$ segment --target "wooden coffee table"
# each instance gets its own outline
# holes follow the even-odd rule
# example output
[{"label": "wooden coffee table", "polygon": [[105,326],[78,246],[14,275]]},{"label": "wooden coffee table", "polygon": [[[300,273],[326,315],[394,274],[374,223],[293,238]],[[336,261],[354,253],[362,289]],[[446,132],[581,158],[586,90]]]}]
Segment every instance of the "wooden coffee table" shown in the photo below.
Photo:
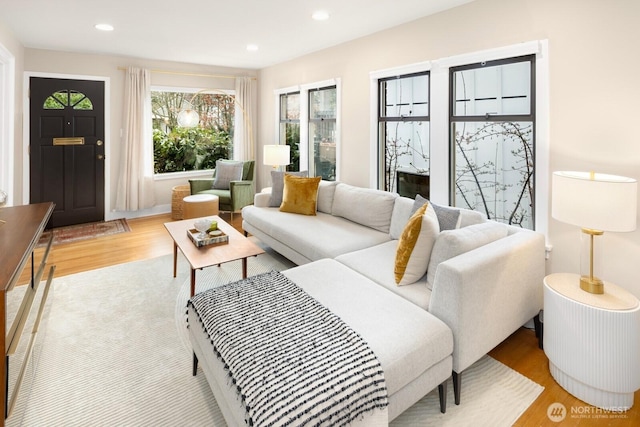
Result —
[{"label": "wooden coffee table", "polygon": [[191,296],[195,294],[195,270],[237,260],[242,260],[242,278],[247,278],[247,258],[264,253],[262,249],[218,216],[207,216],[206,218],[217,221],[219,229],[229,236],[229,242],[226,244],[206,246],[197,248],[187,235],[187,230],[194,228],[194,223],[198,218],[170,222],[163,224],[174,241],[173,278],[177,276],[177,253],[179,248],[191,266],[190,288]]}]

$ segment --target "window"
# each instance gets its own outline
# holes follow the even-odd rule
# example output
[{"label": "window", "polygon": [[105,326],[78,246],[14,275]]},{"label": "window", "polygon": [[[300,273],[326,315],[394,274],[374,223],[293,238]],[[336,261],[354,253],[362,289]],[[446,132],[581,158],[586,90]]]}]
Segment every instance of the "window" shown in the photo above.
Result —
[{"label": "window", "polygon": [[300,171],[300,91],[293,93],[289,93],[281,94],[279,98],[280,111],[279,118],[279,144],[286,144],[290,146],[290,157],[291,163],[286,168],[287,171]]},{"label": "window", "polygon": [[452,175],[452,202],[456,206],[482,211],[491,219],[526,228],[533,229],[534,224],[535,114],[535,55],[459,66],[450,68],[450,132]]},{"label": "window", "polygon": [[90,99],[83,93],[72,90],[60,90],[47,97],[43,105],[43,109],[57,110],[61,110],[67,107],[71,107],[75,110],[93,110],[93,105]]},{"label": "window", "polygon": [[287,171],[308,171],[309,176],[320,176],[325,180],[339,180],[340,103],[340,78],[282,89],[275,91],[276,111],[276,133],[275,140],[282,144],[287,144],[291,146],[291,164],[287,166]]},{"label": "window", "polygon": [[429,191],[429,75],[428,71],[418,73],[378,79],[378,156],[381,160],[378,168],[384,172],[379,174],[379,188],[409,197],[415,197],[417,193],[428,199]]},{"label": "window", "polygon": [[309,90],[309,156],[311,160],[309,164],[309,176],[321,176],[323,180],[336,181],[336,129],[337,107],[337,93],[336,86]]},{"label": "window", "polygon": [[[199,170],[213,169],[217,159],[229,159],[232,152],[235,108],[234,95],[226,91],[190,92],[186,89],[153,88],[151,94],[154,164],[154,174]],[[183,127],[178,124],[178,115],[182,109],[191,109],[198,113],[199,121],[197,127]]]}]

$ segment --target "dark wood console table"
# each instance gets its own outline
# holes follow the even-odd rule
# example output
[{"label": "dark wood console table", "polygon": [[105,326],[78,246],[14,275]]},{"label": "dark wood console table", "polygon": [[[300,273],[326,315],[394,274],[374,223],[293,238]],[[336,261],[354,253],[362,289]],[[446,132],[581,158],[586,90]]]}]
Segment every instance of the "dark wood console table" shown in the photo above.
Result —
[{"label": "dark wood console table", "polygon": [[[33,304],[46,266],[47,259],[53,238],[50,238],[43,254],[37,253],[38,263],[34,251],[54,209],[54,203],[40,203],[29,205],[0,208],[0,342],[5,351],[5,362],[0,372],[0,405],[5,416],[0,418],[0,426],[4,426],[5,419],[10,413],[20,386],[35,337],[55,268],[55,266],[50,267],[46,284],[39,303]],[[16,286],[22,273],[25,268],[31,268],[30,282],[24,290],[24,294],[16,304],[17,309],[15,314],[8,318],[8,302]],[[26,350],[21,351],[23,359],[19,361],[10,360],[17,348],[23,333],[28,341]],[[11,389],[9,385],[9,369],[11,363],[11,369],[19,367],[17,379]],[[24,331],[30,313],[36,315],[31,331]]]}]

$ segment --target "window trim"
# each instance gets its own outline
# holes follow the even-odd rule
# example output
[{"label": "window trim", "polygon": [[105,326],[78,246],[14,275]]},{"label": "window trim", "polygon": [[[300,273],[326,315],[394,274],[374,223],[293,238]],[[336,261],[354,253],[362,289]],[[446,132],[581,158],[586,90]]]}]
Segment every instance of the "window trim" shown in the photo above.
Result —
[{"label": "window trim", "polygon": [[527,55],[535,55],[536,103],[535,117],[536,148],[535,199],[536,208],[535,229],[548,237],[548,229],[550,210],[548,197],[550,186],[549,143],[549,41],[544,39],[469,53],[370,72],[370,172],[369,183],[372,188],[377,188],[378,163],[377,146],[377,113],[378,109],[377,82],[379,78],[420,71],[430,71],[430,112],[431,116],[430,141],[447,141],[446,145],[431,143],[430,148],[431,161],[430,166],[430,197],[435,203],[448,204],[450,191],[449,132],[449,67]]}]

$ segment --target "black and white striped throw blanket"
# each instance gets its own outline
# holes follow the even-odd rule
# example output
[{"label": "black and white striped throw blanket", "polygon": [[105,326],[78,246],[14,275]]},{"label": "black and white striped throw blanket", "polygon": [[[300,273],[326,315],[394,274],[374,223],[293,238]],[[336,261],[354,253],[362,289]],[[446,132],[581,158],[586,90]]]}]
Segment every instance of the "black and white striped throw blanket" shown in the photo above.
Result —
[{"label": "black and white striped throw blanket", "polygon": [[213,346],[213,350],[229,372],[229,381],[234,384],[246,410],[246,421],[249,426],[340,426],[362,418],[366,413],[388,405],[387,392],[383,371],[375,355],[366,342],[342,320],[282,274],[275,270],[197,294],[187,303],[194,309]]}]

